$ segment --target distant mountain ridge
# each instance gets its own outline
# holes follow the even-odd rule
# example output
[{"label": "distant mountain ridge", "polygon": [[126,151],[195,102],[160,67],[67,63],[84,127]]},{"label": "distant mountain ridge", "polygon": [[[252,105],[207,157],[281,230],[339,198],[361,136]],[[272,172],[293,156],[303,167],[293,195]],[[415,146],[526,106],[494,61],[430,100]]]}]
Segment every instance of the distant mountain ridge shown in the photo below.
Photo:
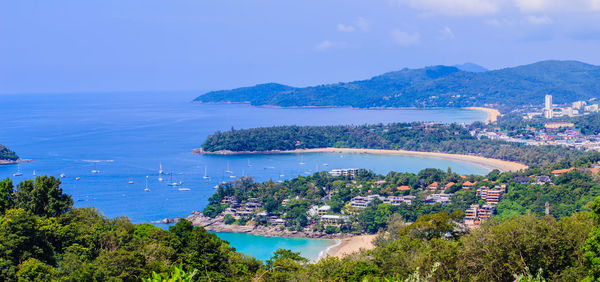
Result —
[{"label": "distant mountain ridge", "polygon": [[463,71],[472,72],[484,72],[489,71],[488,69],[482,66],[472,63],[467,62],[467,63],[456,65],[452,65],[455,67]]},{"label": "distant mountain ridge", "polygon": [[209,92],[196,98],[195,101],[208,103],[245,102],[255,105],[269,105],[286,107],[303,106],[346,106],[362,108],[379,107],[453,107],[486,106],[507,110],[513,107],[533,104],[538,105],[542,104],[544,95],[553,94],[555,103],[564,103],[580,100],[585,100],[600,96],[600,67],[576,61],[542,61],[535,63],[521,66],[481,72],[465,71],[453,66],[433,66],[417,69],[404,69],[379,75],[366,80],[330,84],[299,88],[274,83],[262,84],[256,86]]}]

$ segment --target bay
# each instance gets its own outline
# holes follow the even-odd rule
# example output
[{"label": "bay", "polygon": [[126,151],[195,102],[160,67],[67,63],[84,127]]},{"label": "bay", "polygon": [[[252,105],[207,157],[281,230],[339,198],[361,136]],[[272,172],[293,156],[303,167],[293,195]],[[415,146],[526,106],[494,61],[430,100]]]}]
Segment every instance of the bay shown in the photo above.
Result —
[{"label": "bay", "polygon": [[[426,167],[449,168],[461,173],[487,173],[488,168],[462,161],[423,157],[325,153],[235,156],[209,156],[192,154],[191,149],[199,147],[208,135],[214,131],[277,125],[317,125],[366,124],[413,121],[468,122],[485,119],[486,113],[464,109],[427,109],[370,110],[343,108],[296,108],[288,109],[257,107],[241,104],[216,105],[191,103],[197,92],[132,93],[38,94],[0,95],[0,143],[14,150],[23,158],[34,159],[34,162],[15,165],[0,166],[0,178],[10,177],[17,181],[33,177],[31,173],[54,175],[65,174],[62,186],[65,192],[72,195],[77,207],[95,206],[107,217],[128,216],[135,223],[156,221],[168,217],[184,217],[194,210],[202,210],[218,183],[235,179],[224,171],[229,167],[235,177],[252,176],[258,181],[283,180],[317,171],[354,167],[371,169],[376,172],[401,171],[416,172]],[[232,245],[249,253],[262,257],[257,251],[265,249],[270,254],[283,238],[267,238],[253,250],[246,248],[248,240],[241,235],[227,235]],[[163,175],[164,181],[158,182],[158,170],[161,163],[167,175]],[[11,176],[18,168],[25,174],[21,177]],[[298,244],[298,250],[305,252],[312,248]],[[168,182],[183,182],[181,186],[167,186]],[[144,191],[147,175],[150,192]],[[203,179],[205,170],[210,179]]]}]

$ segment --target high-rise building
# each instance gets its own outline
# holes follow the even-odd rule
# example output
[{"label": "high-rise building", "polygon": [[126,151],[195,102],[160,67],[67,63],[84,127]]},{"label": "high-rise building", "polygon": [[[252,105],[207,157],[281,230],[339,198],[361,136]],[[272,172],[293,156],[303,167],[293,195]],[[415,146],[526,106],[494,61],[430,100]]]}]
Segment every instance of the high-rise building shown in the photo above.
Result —
[{"label": "high-rise building", "polygon": [[553,117],[552,99],[552,95],[546,95],[545,97],[544,116],[545,118],[550,119]]}]

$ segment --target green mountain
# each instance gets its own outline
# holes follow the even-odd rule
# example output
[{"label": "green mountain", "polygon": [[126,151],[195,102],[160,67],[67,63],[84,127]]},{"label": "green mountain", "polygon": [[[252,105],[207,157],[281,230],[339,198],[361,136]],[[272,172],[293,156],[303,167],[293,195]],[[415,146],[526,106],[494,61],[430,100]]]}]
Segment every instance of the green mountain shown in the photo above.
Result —
[{"label": "green mountain", "polygon": [[9,149],[5,146],[1,144],[0,145],[0,160],[9,160],[13,161],[19,159],[18,155],[16,153]]},{"label": "green mountain", "polygon": [[553,94],[555,103],[564,103],[592,98],[600,96],[600,67],[575,61],[543,61],[532,64],[497,70],[481,72],[464,71],[452,66],[434,66],[418,69],[405,69],[376,76],[366,80],[298,88],[273,83],[235,89],[209,92],[196,98],[195,101],[207,103],[248,102],[254,105],[271,105],[287,107],[296,106],[347,106],[363,108],[372,107],[451,107],[490,106],[505,110],[524,105],[541,105],[545,94]]}]

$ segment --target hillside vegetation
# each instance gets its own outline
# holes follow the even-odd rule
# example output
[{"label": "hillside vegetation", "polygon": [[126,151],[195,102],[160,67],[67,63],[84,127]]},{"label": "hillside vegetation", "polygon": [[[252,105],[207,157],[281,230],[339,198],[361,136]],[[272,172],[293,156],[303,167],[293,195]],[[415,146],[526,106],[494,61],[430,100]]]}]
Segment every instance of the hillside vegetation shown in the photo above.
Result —
[{"label": "hillside vegetation", "polygon": [[340,126],[283,126],[258,128],[217,132],[209,136],[202,146],[203,150],[209,152],[224,150],[237,151],[262,151],[322,148],[332,147],[341,148],[396,149],[430,152],[438,152],[460,154],[467,154],[518,162],[531,166],[559,165],[567,159],[585,154],[583,151],[569,148],[554,146],[527,146],[516,143],[483,139],[479,140],[471,135],[467,129],[457,124],[444,125],[440,124],[408,123],[395,123],[386,125]]},{"label": "hillside vegetation", "polygon": [[0,145],[0,160],[7,160],[14,161],[20,158],[18,156],[16,153],[5,146],[1,144]]},{"label": "hillside vegetation", "polygon": [[[253,105],[300,106],[349,106],[362,108],[373,107],[448,107],[491,106],[501,109],[509,109],[515,106],[542,104],[544,95],[552,93],[555,103],[562,103],[593,98],[600,95],[600,67],[575,61],[543,61],[532,64],[490,71],[474,72],[464,71],[452,66],[434,66],[418,69],[405,69],[376,76],[366,80],[330,84],[299,88],[273,83],[264,84],[230,90],[213,91],[197,97],[194,101],[203,102],[248,102]],[[505,99],[508,97],[518,97],[518,99]]]}]

